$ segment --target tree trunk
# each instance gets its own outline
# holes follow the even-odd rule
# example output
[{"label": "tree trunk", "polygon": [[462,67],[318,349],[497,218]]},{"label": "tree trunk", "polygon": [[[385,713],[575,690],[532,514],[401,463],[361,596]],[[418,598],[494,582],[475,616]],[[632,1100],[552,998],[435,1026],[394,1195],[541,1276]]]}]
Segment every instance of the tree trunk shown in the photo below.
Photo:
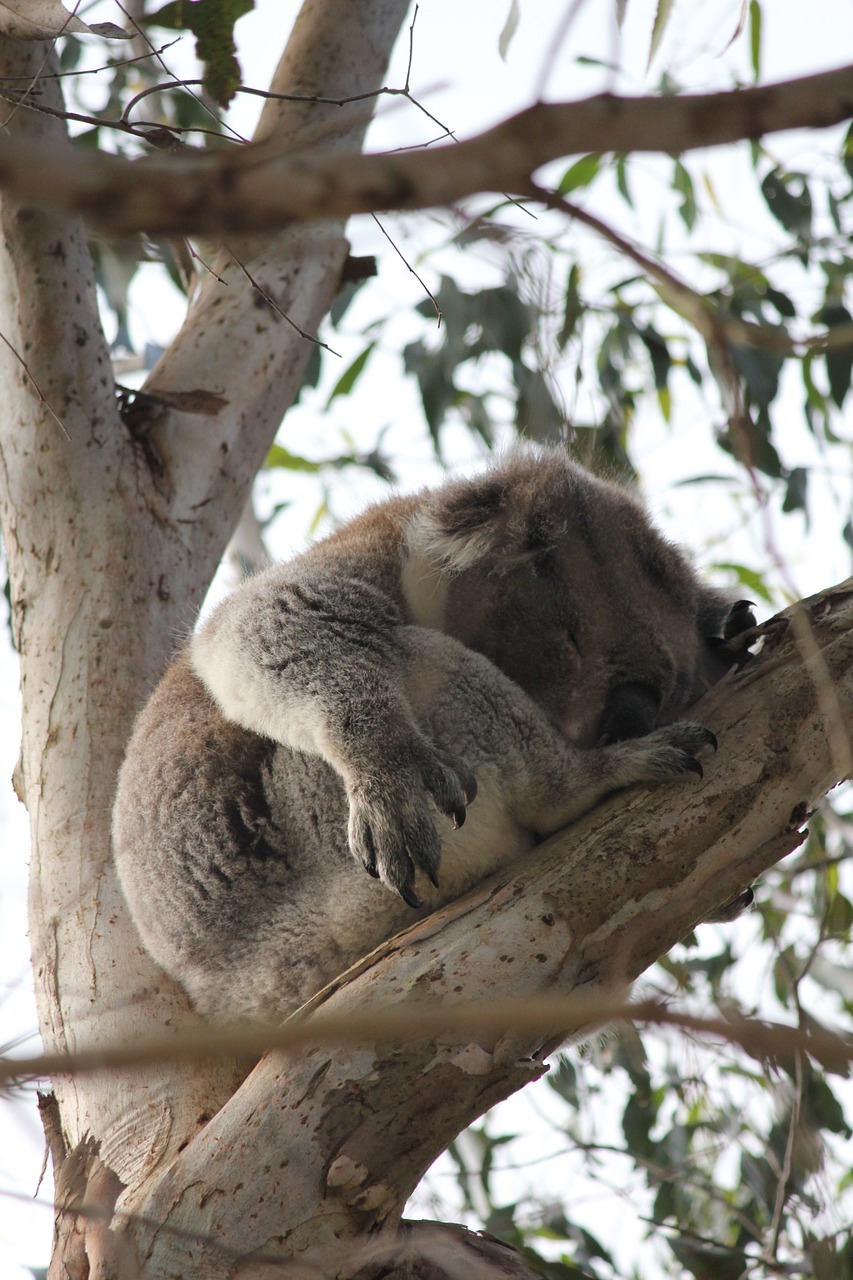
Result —
[{"label": "tree trunk", "polygon": [[[109,354],[99,325],[91,260],[80,221],[19,206],[10,196],[0,204],[0,334],[0,376],[4,390],[0,444],[0,508],[8,556],[25,707],[19,785],[29,811],[33,846],[30,926],[41,1029],[48,1050],[70,1051],[142,1039],[154,1029],[187,1035],[195,1022],[183,993],[154,966],[141,945],[120,894],[109,852],[110,815],[115,778],[134,715],[201,600],[285,409],[293,400],[312,344],[280,314],[312,334],[337,293],[347,249],[340,224],[284,232],[260,245],[241,243],[232,250],[275,305],[258,308],[259,293],[223,248],[219,258],[230,286],[211,278],[201,292],[176,342],[151,377],[147,390],[191,393],[192,413],[150,400],[127,426],[118,413]],[[232,1060],[215,1060],[201,1068],[177,1064],[54,1081],[62,1124],[53,1149],[69,1151],[68,1169],[58,1171],[60,1193],[90,1180],[97,1203],[111,1205],[122,1186],[139,1190],[203,1127],[243,1073]],[[332,0],[310,0],[302,9],[273,88],[342,97],[378,89],[407,5],[403,0],[354,0],[343,9]],[[52,1275],[108,1275],[113,1244],[104,1226],[84,1220],[55,1253]],[[45,47],[0,38],[0,75],[36,80],[45,67]],[[61,135],[60,122],[19,107],[10,113],[6,135],[30,147]],[[305,128],[304,104],[268,106],[259,129],[294,146]],[[367,118],[363,113],[330,124],[326,145],[358,146]],[[57,78],[42,81],[42,103],[61,109]]]}]

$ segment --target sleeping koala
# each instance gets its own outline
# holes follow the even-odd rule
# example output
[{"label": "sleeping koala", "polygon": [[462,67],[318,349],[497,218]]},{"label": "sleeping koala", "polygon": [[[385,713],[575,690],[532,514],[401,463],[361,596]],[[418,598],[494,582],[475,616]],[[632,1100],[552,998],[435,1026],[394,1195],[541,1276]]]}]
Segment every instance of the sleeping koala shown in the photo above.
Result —
[{"label": "sleeping koala", "polygon": [[703,772],[695,756],[715,740],[709,729],[678,717],[722,670],[718,642],[753,623],[748,608],[699,583],[686,558],[655,531],[644,512],[621,488],[590,475],[560,450],[518,449],[481,475],[380,504],[293,560],[249,579],[218,607],[173,663],[139,717],[120,776],[114,816],[114,847],[121,881],[137,926],[153,958],[185,987],[199,1011],[212,1017],[271,1018],[291,1011],[378,943],[503,866],[619,788]]}]

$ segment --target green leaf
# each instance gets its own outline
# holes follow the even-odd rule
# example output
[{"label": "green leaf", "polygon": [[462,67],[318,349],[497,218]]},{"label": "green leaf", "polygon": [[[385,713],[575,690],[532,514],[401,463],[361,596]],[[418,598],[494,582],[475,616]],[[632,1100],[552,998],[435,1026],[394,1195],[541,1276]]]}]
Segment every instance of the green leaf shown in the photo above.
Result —
[{"label": "green leaf", "polygon": [[[825,357],[830,394],[834,403],[840,409],[850,388],[853,371],[853,340],[843,345],[829,346],[826,350]],[[830,303],[823,307],[816,318],[830,328],[853,326],[853,317],[846,307],[838,303]]]},{"label": "green leaf", "polygon": [[498,49],[501,59],[505,62],[509,48],[518,28],[520,12],[518,0],[511,0],[510,7],[503,27],[500,33],[498,44]]},{"label": "green leaf", "polygon": [[375,343],[371,342],[353,361],[337,381],[328,398],[325,408],[328,409],[336,397],[349,394],[357,381],[375,347]]},{"label": "green leaf", "polygon": [[448,371],[448,361],[443,358],[443,354],[430,351],[421,341],[408,344],[403,351],[404,365],[406,372],[415,376],[418,383],[425,418],[435,447],[438,452],[440,431],[447,413],[455,402],[457,394],[452,375],[453,364]]},{"label": "green leaf", "polygon": [[578,323],[585,310],[579,291],[580,269],[577,263],[573,263],[568,275],[563,323],[556,339],[558,347],[563,350],[575,331]]},{"label": "green leaf", "polygon": [[786,491],[782,509],[786,512],[791,512],[797,510],[807,511],[806,504],[808,472],[804,467],[795,467],[789,473],[787,477]]},{"label": "green leaf", "polygon": [[761,184],[761,190],[770,211],[784,229],[790,232],[801,242],[810,236],[812,216],[812,201],[805,175],[784,172],[777,167],[772,170],[766,175]]},{"label": "green leaf", "polygon": [[679,208],[679,214],[688,230],[692,230],[696,221],[697,211],[693,181],[688,171],[679,159],[675,159],[674,164],[673,189],[683,198]]},{"label": "green leaf", "polygon": [[667,1242],[676,1258],[687,1271],[698,1280],[737,1280],[748,1272],[747,1267],[748,1261],[747,1256],[742,1250],[707,1244],[698,1245],[683,1239],[667,1237]]},{"label": "green leaf", "polygon": [[852,518],[846,522],[842,530],[842,536],[845,542],[853,549],[853,518]]},{"label": "green leaf", "polygon": [[272,444],[265,461],[265,466],[269,468],[281,468],[288,470],[315,474],[321,472],[322,464],[294,454],[279,444]]},{"label": "green leaf", "polygon": [[660,392],[667,387],[669,373],[673,363],[666,341],[651,325],[637,332],[647,349],[650,357],[656,390]]},{"label": "green leaf", "polygon": [[623,1113],[622,1122],[622,1129],[627,1147],[634,1155],[651,1156],[655,1149],[655,1145],[651,1138],[651,1129],[656,1119],[657,1110],[648,1094],[636,1092],[629,1099]]},{"label": "green leaf", "polygon": [[757,84],[760,79],[761,59],[762,17],[761,5],[758,0],[750,0],[749,13],[749,33],[751,62],[754,79]]},{"label": "green leaf", "polygon": [[785,357],[771,350],[734,346],[731,350],[735,366],[743,378],[753,402],[762,408],[768,408],[778,392],[779,374]]},{"label": "green leaf", "polygon": [[845,939],[849,936],[851,925],[853,921],[853,907],[847,897],[840,893],[836,893],[833,897],[830,908],[826,916],[825,928],[828,935]]},{"label": "green leaf", "polygon": [[720,570],[730,572],[734,574],[738,582],[770,605],[774,603],[772,594],[765,584],[763,575],[759,572],[750,569],[746,566],[733,562],[717,562],[710,567],[714,571]]},{"label": "green leaf", "polygon": [[824,1129],[849,1137],[851,1132],[845,1118],[843,1108],[824,1077],[813,1067],[809,1067],[806,1072],[804,1094],[803,1121],[809,1128]]},{"label": "green leaf", "polygon": [[788,295],[772,286],[768,285],[766,292],[767,301],[773,305],[779,314],[786,318],[794,318],[796,315],[796,308]]},{"label": "green leaf", "polygon": [[602,157],[600,153],[591,153],[581,157],[566,170],[557,187],[557,193],[564,196],[575,189],[589,186],[600,170],[602,162]]},{"label": "green leaf", "polygon": [[546,377],[539,369],[530,369],[520,361],[513,365],[513,379],[517,388],[516,414],[515,423],[518,434],[523,438],[542,443],[559,443],[563,437],[566,425],[565,416],[553,399]]},{"label": "green leaf", "polygon": [[204,88],[220,106],[227,106],[241,82],[241,71],[237,60],[233,29],[237,20],[253,9],[255,0],[172,0],[148,18],[150,23],[167,29],[192,31],[196,38],[196,54],[205,65]]},{"label": "green leaf", "polygon": [[653,27],[647,64],[647,71],[651,64],[653,59],[659,48],[674,7],[674,0],[659,0]]},{"label": "green leaf", "polygon": [[849,176],[853,179],[853,123],[848,128],[842,146],[842,162]]},{"label": "green leaf", "polygon": [[634,204],[627,181],[627,162],[628,158],[624,154],[616,155],[615,165],[617,189],[625,202],[630,208],[634,209]]}]

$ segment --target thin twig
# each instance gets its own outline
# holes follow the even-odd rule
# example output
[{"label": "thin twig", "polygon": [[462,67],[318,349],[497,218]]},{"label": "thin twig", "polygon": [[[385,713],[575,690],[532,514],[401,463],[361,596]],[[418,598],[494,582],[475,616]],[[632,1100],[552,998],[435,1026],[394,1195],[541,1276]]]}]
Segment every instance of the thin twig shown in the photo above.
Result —
[{"label": "thin twig", "polygon": [[302,338],[340,358],[340,354],[317,336],[311,334],[304,330],[288,315],[281,308],[272,296],[254,278],[244,264],[229,248],[228,251],[235,264],[244,275],[252,287],[264,301],[282,319]]},{"label": "thin twig", "polygon": [[27,377],[36,393],[40,402],[58,425],[67,439],[71,440],[70,434],[63,421],[51,406],[39,387],[26,362],[6,336],[0,332],[0,339],[23,368]]},{"label": "thin twig", "polygon": [[410,263],[384,227],[376,214],[372,214],[373,221],[411,274],[415,277],[432,303],[436,313],[438,327],[440,328],[442,320],[442,313],[435,297],[428,287],[423,279]]}]

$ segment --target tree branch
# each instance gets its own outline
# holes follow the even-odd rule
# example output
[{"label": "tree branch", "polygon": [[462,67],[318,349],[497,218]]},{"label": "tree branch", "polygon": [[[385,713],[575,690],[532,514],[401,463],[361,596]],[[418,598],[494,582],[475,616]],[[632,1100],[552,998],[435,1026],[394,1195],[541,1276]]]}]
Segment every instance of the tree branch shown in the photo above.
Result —
[{"label": "tree branch", "polygon": [[[853,708],[853,578],[765,623],[761,652],[709,693],[695,713],[717,733],[721,747],[701,783],[691,780],[665,790],[637,789],[614,798],[467,897],[385,944],[313,1000],[306,1010],[315,1019],[382,1009],[400,1002],[424,1002],[427,1009],[453,1003],[460,988],[475,1002],[496,994],[528,1001],[535,992],[584,993],[594,1007],[596,994],[624,988],[673,944],[802,840],[800,827],[812,805],[848,771]],[[174,1279],[190,1264],[187,1254],[175,1262],[173,1229],[195,1232],[191,1267],[210,1276],[260,1280],[270,1261],[293,1258],[327,1276],[350,1276],[362,1264],[361,1242],[392,1239],[405,1201],[432,1160],[468,1122],[546,1069],[544,1059],[573,1029],[554,1025],[545,1035],[507,1025],[503,1032],[453,1029],[402,1043],[344,1044],[269,1055],[200,1136],[188,1146],[145,1202],[132,1205],[145,1219],[130,1229],[140,1255],[158,1280]],[[257,1169],[268,1170],[259,1196]],[[226,1168],[216,1155],[225,1149],[231,1154]]]},{"label": "tree branch", "polygon": [[[182,328],[146,382],[144,391],[164,398],[200,388],[216,393],[216,407],[199,413],[168,408],[152,417],[143,429],[162,470],[161,490],[168,519],[175,522],[198,568],[202,590],[214,572],[284,413],[295,398],[313,344],[302,335],[313,334],[337,294],[348,248],[341,221],[332,219],[319,226],[291,226],[270,237],[246,239],[235,235],[209,254],[210,275],[204,280]],[[359,147],[372,107],[362,102],[342,107],[310,99],[333,92],[357,97],[382,85],[390,51],[408,8],[408,0],[356,0],[343,8],[334,0],[308,0],[303,5],[270,88],[277,94],[305,94],[305,98],[268,99],[257,127],[258,145],[286,149],[303,147],[320,133],[331,156]]]},{"label": "tree branch", "polygon": [[853,116],[853,67],[847,67],[768,86],[721,93],[652,98],[621,98],[605,94],[574,103],[537,104],[469,141],[428,150],[377,155],[331,152],[329,148],[293,152],[293,138],[269,137],[258,145],[204,157],[152,157],[131,161],[53,143],[32,151],[0,137],[0,184],[35,205],[77,211],[112,231],[146,230],[151,233],[228,234],[280,227],[290,221],[321,220],[358,213],[450,205],[477,192],[529,193],[531,176],[544,163],[567,155],[592,151],[678,153],[795,128],[825,128]]}]

